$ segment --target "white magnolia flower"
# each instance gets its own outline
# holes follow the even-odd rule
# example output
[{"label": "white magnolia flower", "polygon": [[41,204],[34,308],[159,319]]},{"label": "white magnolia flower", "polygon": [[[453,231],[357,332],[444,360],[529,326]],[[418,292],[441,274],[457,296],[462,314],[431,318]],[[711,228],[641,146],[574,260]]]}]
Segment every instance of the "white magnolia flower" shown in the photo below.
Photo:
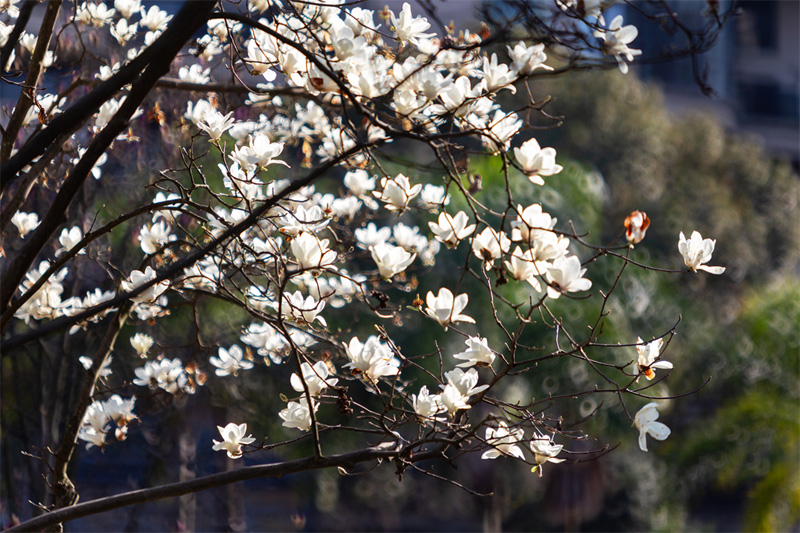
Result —
[{"label": "white magnolia flower", "polygon": [[[562,235],[558,235],[553,232],[537,232],[534,241],[529,243],[531,246],[530,251],[534,260],[546,264],[545,262],[554,260],[563,257],[567,255],[570,242],[568,238]],[[543,268],[542,272],[546,271]]]},{"label": "white magnolia flower", "polygon": [[484,126],[477,120],[475,114],[470,115],[468,119],[472,125],[478,129],[486,129],[488,135],[482,136],[482,142],[491,149],[494,153],[507,150],[513,138],[522,126],[522,122],[516,113],[511,113],[505,114],[502,110],[497,110],[488,125]]},{"label": "white magnolia flower", "polygon": [[392,228],[392,236],[397,244],[411,253],[423,253],[429,246],[429,242],[425,236],[421,235],[419,227],[415,226],[409,226],[399,222]]},{"label": "white magnolia flower", "polygon": [[[217,113],[212,104],[207,100],[201,99],[194,103],[191,101],[187,101],[187,110],[183,115],[186,120],[190,121],[196,125],[203,120],[208,113]],[[234,122],[232,118],[230,122]]]},{"label": "white magnolia flower", "polygon": [[664,441],[671,433],[670,429],[664,424],[656,421],[659,416],[657,409],[658,405],[655,401],[646,405],[639,411],[635,414],[634,425],[640,431],[639,438],[639,445],[641,450],[647,452],[647,447],[646,438],[647,434],[658,440]]},{"label": "white magnolia flower", "polygon": [[187,387],[188,379],[180,359],[176,358],[172,360],[166,358],[158,361],[150,361],[146,363],[144,367],[133,369],[136,377],[133,381],[134,384],[141,386],[146,386],[152,389],[160,388],[163,389],[171,394],[175,394],[182,391],[188,391]]},{"label": "white magnolia flower", "polygon": [[[283,421],[282,425],[286,427],[299,429],[302,431],[308,431],[311,427],[312,422],[311,418],[311,414],[306,397],[301,397],[297,402],[293,401],[289,402],[286,408],[279,412],[279,416]],[[315,414],[319,407],[319,403],[312,399],[312,404]]]},{"label": "white magnolia flower", "polygon": [[638,353],[638,373],[644,374],[647,379],[651,380],[655,377],[655,373],[654,369],[663,369],[668,370],[673,368],[673,364],[667,361],[657,360],[660,354],[663,343],[663,338],[657,339],[649,343],[645,343],[641,338],[637,338],[637,344],[636,348]]},{"label": "white magnolia flower", "polygon": [[312,366],[304,361],[301,366],[302,370],[302,381],[298,374],[294,373],[291,375],[290,382],[293,389],[297,392],[304,393],[303,381],[305,383],[311,396],[318,396],[326,387],[334,387],[339,380],[336,378],[329,378],[329,367],[324,361],[320,361]]},{"label": "white magnolia flower", "polygon": [[465,293],[454,297],[453,293],[449,289],[442,287],[436,296],[430,291],[426,294],[426,302],[427,306],[424,310],[426,314],[441,324],[446,329],[451,323],[460,322],[476,323],[472,317],[461,314],[468,304],[468,295]]},{"label": "white magnolia flower", "polygon": [[460,368],[456,368],[451,371],[444,374],[449,386],[450,385],[454,386],[462,395],[468,398],[473,395],[488,389],[488,385],[477,385],[479,378],[477,369],[471,368],[465,372]]},{"label": "white magnolia flower", "polygon": [[[480,97],[481,89],[480,84],[473,88],[470,79],[466,76],[460,76],[456,80],[447,82],[443,89],[441,86],[437,92],[437,96],[441,104],[432,105],[430,109],[432,114],[439,115],[444,115],[451,114],[459,118],[465,117],[472,108],[476,98]],[[477,127],[481,128],[485,125],[482,124]]]},{"label": "white magnolia flower", "polygon": [[37,35],[28,32],[24,32],[20,39],[19,45],[29,54],[32,55],[35,49],[38,39]]},{"label": "white magnolia flower", "polygon": [[265,169],[272,164],[280,164],[288,167],[289,165],[285,162],[280,160],[274,159],[283,152],[284,142],[272,142],[268,136],[263,134],[257,134],[250,137],[250,141],[247,145],[239,147],[231,153],[231,157],[241,165],[242,169],[249,170],[253,170],[257,168]]},{"label": "white magnolia flower", "polygon": [[116,394],[103,401],[103,409],[107,416],[116,424],[121,427],[125,426],[131,421],[137,418],[133,411],[136,398],[124,399]]},{"label": "white magnolia flower", "polygon": [[501,456],[510,456],[525,460],[524,455],[518,444],[524,437],[524,432],[522,428],[517,428],[510,431],[505,421],[499,420],[497,429],[490,427],[486,427],[485,439],[487,444],[493,447],[484,452],[481,459],[494,459]]},{"label": "white magnolia flower", "polygon": [[140,12],[141,16],[140,24],[144,27],[146,27],[153,32],[165,29],[166,25],[173,17],[173,16],[162,10],[157,6],[152,6],[148,11],[142,8]]},{"label": "white magnolia flower", "polygon": [[100,65],[98,71],[94,76],[102,81],[104,81],[108,79],[118,72],[121,66],[117,61],[111,66],[104,65]]},{"label": "white magnolia flower", "polygon": [[402,272],[414,261],[416,254],[409,253],[404,248],[390,244],[385,242],[381,242],[369,248],[373,259],[378,267],[381,277],[387,280],[391,279],[395,275]]},{"label": "white magnolia flower", "polygon": [[263,75],[267,82],[273,81],[276,77],[276,73],[269,67],[278,60],[268,51],[267,47],[263,46],[255,39],[249,39],[247,45],[247,56],[245,59],[252,75]]},{"label": "white magnolia flower", "polygon": [[376,185],[376,177],[370,177],[366,171],[361,169],[355,169],[346,173],[343,180],[344,184],[354,195],[359,196],[366,194],[374,190]]},{"label": "white magnolia flower", "polygon": [[422,189],[420,195],[420,201],[422,208],[430,210],[437,210],[450,203],[450,195],[446,193],[446,189],[444,187],[431,184],[425,184]]},{"label": "white magnolia flower", "polygon": [[146,334],[142,333],[136,333],[130,338],[130,343],[140,357],[144,358],[149,350],[153,345],[154,341],[152,337]]},{"label": "white magnolia flower", "polygon": [[[206,132],[213,141],[219,141],[222,135],[233,126],[235,120],[233,116],[233,112],[224,115],[211,108],[200,111],[201,114],[195,122],[198,128]],[[201,108],[200,103],[206,101],[202,100],[197,103],[197,108]],[[198,111],[196,108],[193,118],[197,115]]]},{"label": "white magnolia flower", "polygon": [[430,28],[430,24],[424,17],[412,17],[410,5],[406,2],[403,5],[399,16],[395,16],[390,10],[390,17],[392,28],[398,40],[403,44],[409,42],[417,44],[419,39],[424,39],[435,35],[422,33]]},{"label": "white magnolia flower", "polygon": [[547,233],[552,233],[552,230],[555,226],[557,219],[551,217],[548,213],[544,212],[540,204],[533,204],[523,209],[521,205],[517,205],[517,218],[512,224],[512,232],[511,239],[514,241],[523,241],[532,247],[535,240],[541,235]]},{"label": "white magnolia flower", "polygon": [[517,78],[517,73],[511,69],[504,63],[498,63],[497,53],[493,53],[491,59],[484,55],[482,69],[476,73],[483,78],[484,89],[489,93],[494,93],[501,89],[509,89],[512,93],[516,93],[516,89],[513,85]]},{"label": "white magnolia flower", "polygon": [[219,357],[213,356],[209,357],[209,362],[216,367],[215,372],[217,376],[238,375],[239,370],[246,370],[253,367],[253,363],[245,358],[242,350],[238,345],[234,345],[228,350],[220,346],[218,351]]},{"label": "white magnolia flower", "polygon": [[511,255],[509,260],[504,263],[509,272],[514,279],[528,282],[537,292],[541,292],[541,285],[537,277],[548,270],[549,264],[545,262],[536,260],[532,249],[522,252],[521,248],[517,246]]},{"label": "white magnolia flower", "polygon": [[116,10],[112,8],[110,9],[103,3],[96,4],[91,2],[85,2],[78,6],[75,13],[75,19],[79,22],[85,24],[89,24],[96,27],[102,27],[107,23],[111,22]]},{"label": "white magnolia flower", "polygon": [[511,242],[503,231],[498,232],[490,227],[486,227],[482,232],[476,235],[472,242],[472,249],[475,256],[482,260],[487,271],[492,268],[496,259],[500,259],[503,255],[509,251]]},{"label": "white magnolia flower", "polygon": [[[354,62],[364,60],[364,55],[367,44],[365,38],[361,36],[356,36],[352,28],[345,24],[333,25],[331,33],[331,42],[334,54],[341,62],[350,59]],[[365,71],[360,71],[357,73],[362,73]]]},{"label": "white magnolia flower", "polygon": [[127,18],[121,18],[117,23],[110,26],[110,33],[117,41],[119,45],[124,46],[130,40],[135,37],[138,30],[138,23],[129,24]]},{"label": "white magnolia flower", "polygon": [[182,66],[178,71],[178,77],[182,81],[190,83],[200,83],[204,84],[210,82],[212,78],[208,75],[212,72],[210,68],[203,70],[203,67],[196,63],[195,64]]},{"label": "white magnolia flower", "polygon": [[88,407],[81,422],[82,426],[87,426],[92,428],[101,433],[105,433],[107,424],[110,420],[110,418],[107,414],[104,407],[104,402],[100,401],[93,401]]},{"label": "white magnolia flower", "polygon": [[126,19],[130,18],[134,13],[138,13],[141,8],[141,0],[115,0],[114,5],[115,9],[120,13],[120,15]]},{"label": "white magnolia flower", "polygon": [[237,34],[241,30],[242,24],[240,23],[231,23],[227,21],[219,19],[214,19],[207,22],[208,33],[223,41],[227,40],[229,33]]},{"label": "white magnolia flower", "polygon": [[394,355],[390,347],[381,341],[378,337],[373,335],[368,338],[366,342],[362,344],[357,337],[353,337],[349,344],[344,345],[345,351],[350,362],[344,366],[350,369],[353,374],[362,374],[369,382],[376,382],[380,377],[397,375],[400,371],[400,362]]},{"label": "white magnolia flower", "polygon": [[541,176],[551,176],[559,173],[563,170],[562,166],[556,164],[556,150],[549,147],[542,149],[535,138],[531,138],[519,147],[514,149],[514,155],[531,182],[538,185],[544,185],[544,181]]},{"label": "white magnolia flower", "polygon": [[301,269],[311,269],[326,268],[335,270],[334,264],[338,259],[336,252],[328,248],[329,239],[320,239],[310,233],[304,232],[292,240],[290,247]]},{"label": "white magnolia flower", "polygon": [[548,438],[542,435],[535,434],[530,443],[530,448],[534,455],[534,460],[536,464],[531,471],[537,472],[540,478],[542,475],[542,467],[545,462],[562,463],[564,459],[555,458],[563,450],[563,445],[556,445]]},{"label": "white magnolia flower", "polygon": [[[353,196],[348,196],[344,198],[336,198],[331,202],[330,207],[333,214],[334,218],[341,219],[348,221],[352,221],[356,214],[360,209],[362,205],[362,201]],[[374,202],[374,200],[369,199],[370,201]]]},{"label": "white magnolia flower", "polygon": [[421,386],[419,394],[411,396],[411,402],[415,412],[422,420],[424,425],[436,420],[436,415],[441,413],[446,410],[441,400],[440,395],[430,395],[427,386]]},{"label": "white magnolia flower", "polygon": [[17,18],[19,15],[19,8],[16,4],[20,1],[18,0],[0,0],[0,13],[5,13],[11,18]]},{"label": "white magnolia flower", "polygon": [[247,424],[245,423],[238,425],[234,423],[230,423],[223,427],[217,426],[218,429],[223,439],[222,441],[212,440],[214,444],[212,448],[215,451],[226,450],[228,457],[233,459],[242,457],[242,446],[252,444],[255,440],[252,435],[245,437],[247,430]]},{"label": "white magnolia flower", "polygon": [[564,256],[553,261],[552,265],[548,268],[546,276],[549,283],[547,290],[548,296],[553,299],[557,299],[563,292],[573,292],[584,291],[590,289],[592,285],[591,280],[582,277],[585,273],[587,269],[581,267],[581,263],[577,256]]},{"label": "white magnolia flower", "polygon": [[487,339],[479,337],[469,337],[465,342],[468,349],[460,353],[454,354],[454,358],[466,361],[457,365],[459,367],[482,366],[490,366],[493,362],[495,358],[495,353],[489,348]]},{"label": "white magnolia flower", "polygon": [[[312,296],[304,297],[300,290],[293,293],[287,291],[283,293],[282,302],[280,306],[280,313],[285,318],[291,319],[297,322],[311,324],[316,320],[320,322],[323,326],[327,326],[325,319],[318,315],[325,308],[326,301],[318,301]],[[277,311],[279,307],[278,302],[268,302],[267,305]]]},{"label": "white magnolia flower", "polygon": [[189,52],[198,56],[202,60],[207,63],[213,60],[218,55],[225,51],[222,42],[217,37],[207,34],[197,39],[197,48],[190,48]]},{"label": "white magnolia flower", "polygon": [[386,208],[395,211],[402,212],[407,208],[409,201],[418,195],[422,189],[422,184],[412,186],[408,178],[402,174],[398,174],[395,178],[384,178],[381,180],[382,192],[374,191],[373,194],[376,198],[386,203]]},{"label": "white magnolia flower", "polygon": [[[102,174],[101,166],[105,164],[108,159],[108,153],[104,153],[95,161],[94,165],[90,171],[94,179],[98,180],[101,178]],[[70,160],[71,164],[76,165],[84,155],[87,149],[79,147],[77,151],[77,157]]]},{"label": "white magnolia flower", "polygon": [[359,7],[355,7],[349,9],[347,15],[344,19],[345,24],[353,31],[356,36],[362,35],[370,41],[375,34],[375,32],[381,25],[375,25],[373,18],[374,14],[372,10],[366,9]]},{"label": "white magnolia flower", "polygon": [[682,231],[680,234],[678,248],[683,257],[686,266],[693,271],[702,270],[712,274],[719,275],[725,271],[725,267],[713,266],[708,266],[704,264],[710,260],[715,247],[716,241],[711,239],[703,239],[699,232],[695,231],[691,234],[691,238],[687,240]]},{"label": "white magnolia flower", "polygon": [[240,338],[242,342],[257,349],[258,354],[263,357],[268,357],[277,364],[280,364],[284,353],[289,347],[285,338],[282,334],[270,325],[266,323],[251,323],[244,331]]},{"label": "white magnolia flower", "polygon": [[307,206],[299,205],[294,212],[285,212],[277,221],[280,233],[294,237],[304,232],[315,233],[325,228],[330,222],[330,218],[326,217],[322,208],[317,205]]},{"label": "white magnolia flower", "polygon": [[[0,46],[5,46],[10,36],[13,31],[15,25],[10,23],[6,24],[0,20]],[[12,50],[9,55],[6,65],[0,65],[0,71],[7,70],[10,65],[14,62],[16,55],[14,51]],[[3,8],[3,3],[8,0],[0,0],[0,12]]]},{"label": "white magnolia flower", "polygon": [[[629,48],[628,46],[638,35],[638,29],[633,25],[622,26],[623,22],[623,15],[617,15],[611,22],[606,29],[599,29],[594,32],[594,37],[601,41],[602,46],[604,53],[615,56],[620,70],[624,75],[629,70],[626,61],[633,61],[635,56],[641,55],[641,50]],[[597,20],[600,25],[605,24],[602,16]]]},{"label": "white magnolia flower", "polygon": [[99,431],[91,426],[86,425],[79,428],[78,438],[87,442],[86,448],[87,450],[94,446],[100,447],[102,449],[106,446],[105,437],[106,435],[104,431]]},{"label": "white magnolia flower", "polygon": [[546,70],[553,70],[553,68],[544,64],[546,60],[546,55],[544,51],[544,44],[542,43],[526,47],[524,42],[520,41],[513,49],[507,45],[508,54],[512,61],[512,68],[522,75],[528,75],[538,68],[542,68]]},{"label": "white magnolia flower", "polygon": [[185,288],[216,292],[219,288],[222,278],[222,272],[220,268],[219,258],[211,255],[209,255],[184,270],[183,275],[178,281],[181,286]]},{"label": "white magnolia flower", "polygon": [[[79,243],[83,238],[83,234],[80,226],[75,226],[69,229],[64,228],[59,237],[59,242],[61,246],[59,252],[69,251]],[[85,250],[80,250],[77,254],[86,254]]]},{"label": "white magnolia flower", "polygon": [[458,410],[463,410],[470,409],[471,405],[468,403],[469,397],[463,394],[456,386],[451,383],[448,383],[442,387],[443,389],[439,397],[442,404],[447,412],[451,417],[455,415]]},{"label": "white magnolia flower", "polygon": [[[112,291],[103,291],[99,288],[95,288],[94,291],[87,292],[82,302],[78,297],[70,298],[72,310],[64,309],[64,313],[68,315],[73,311],[76,313],[95,307],[113,299],[116,294]],[[116,308],[107,308],[88,320],[95,323],[109,314],[113,312]],[[80,323],[72,326],[70,334],[77,332],[81,327]],[[64,302],[64,306],[67,307],[67,302]]]},{"label": "white magnolia flower", "polygon": [[[99,131],[103,129],[117,113],[122,105],[123,99],[112,99],[107,100],[101,105],[95,118],[94,131]],[[84,150],[79,152],[79,157],[82,157]]]},{"label": "white magnolia flower", "polygon": [[[122,287],[125,292],[132,291],[152,280],[156,279],[157,275],[153,268],[149,266],[143,272],[136,270],[132,271],[128,279],[122,281]],[[136,303],[149,303],[153,302],[169,288],[169,280],[164,280],[151,286],[136,296],[131,299]]]},{"label": "white magnolia flower", "polygon": [[454,217],[445,212],[439,213],[438,222],[427,222],[437,240],[443,243],[450,248],[457,246],[460,241],[473,233],[476,226],[475,224],[468,225],[469,219],[467,215],[463,211],[459,211]]},{"label": "white magnolia flower", "polygon": [[21,238],[23,238],[38,226],[40,222],[36,213],[27,213],[19,211],[12,216],[11,221],[18,230]]},{"label": "white magnolia flower", "polygon": [[172,241],[177,240],[177,236],[171,234],[169,229],[165,221],[159,220],[156,224],[145,224],[141,229],[138,237],[142,249],[147,255],[154,254],[164,245]]},{"label": "white magnolia flower", "polygon": [[[57,317],[62,307],[61,295],[64,290],[62,283],[68,272],[66,266],[52,276],[38,289],[34,295],[17,310],[14,316],[28,322],[31,318],[38,320]],[[50,263],[44,259],[37,268],[27,273],[19,289],[23,293],[27,292],[50,268]]]},{"label": "white magnolia flower", "polygon": [[364,249],[368,249],[379,244],[384,243],[390,239],[392,235],[392,230],[388,227],[383,227],[378,229],[374,222],[370,222],[367,226],[355,230],[354,234],[359,246]]},{"label": "white magnolia flower", "polygon": [[[113,360],[112,356],[108,356],[98,374],[99,377],[106,377],[110,376],[113,372],[111,368],[112,360]],[[92,367],[93,363],[93,358],[86,356],[79,357],[79,361],[84,368],[88,371]]]}]

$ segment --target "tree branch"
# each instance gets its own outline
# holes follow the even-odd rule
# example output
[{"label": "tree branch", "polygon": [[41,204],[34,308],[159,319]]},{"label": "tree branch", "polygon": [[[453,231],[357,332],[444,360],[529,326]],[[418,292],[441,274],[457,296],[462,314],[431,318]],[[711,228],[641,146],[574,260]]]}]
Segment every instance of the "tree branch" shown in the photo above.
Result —
[{"label": "tree branch", "polygon": [[61,443],[55,455],[54,476],[53,488],[57,507],[65,507],[77,501],[78,494],[74,486],[67,476],[67,469],[77,443],[79,430],[87,410],[91,403],[99,376],[105,362],[111,353],[118,335],[127,318],[130,304],[121,307],[114,315],[103,340],[84,379],[75,409],[67,424]]},{"label": "tree branch", "polygon": [[[323,457],[315,456],[287,462],[252,466],[152,488],[147,488],[98,499],[53,511],[32,519],[6,530],[8,532],[36,531],[61,523],[83,517],[108,511],[122,507],[179,496],[251,479],[282,476],[303,471],[335,467],[342,467],[349,470],[356,464],[380,459],[396,457],[398,451],[372,448],[368,448],[358,451]],[[404,459],[409,462],[415,462],[441,457],[441,450],[432,450],[417,453]]]},{"label": "tree branch", "polygon": [[[47,52],[60,9],[62,0],[51,0],[47,5],[46,11],[41,24],[36,45],[31,56],[28,72],[21,92],[0,145],[0,160],[6,160],[11,152],[18,133],[30,108],[36,100],[36,91],[42,70],[43,59]],[[0,63],[4,67],[4,63]]]}]

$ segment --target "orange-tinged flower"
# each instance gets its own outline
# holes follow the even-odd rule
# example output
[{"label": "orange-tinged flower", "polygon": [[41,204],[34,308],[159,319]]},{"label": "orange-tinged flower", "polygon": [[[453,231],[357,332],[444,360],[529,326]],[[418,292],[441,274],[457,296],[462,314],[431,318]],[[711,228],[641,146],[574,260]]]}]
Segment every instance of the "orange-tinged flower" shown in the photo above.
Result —
[{"label": "orange-tinged flower", "polygon": [[644,211],[636,210],[626,217],[624,224],[626,231],[626,238],[630,244],[636,244],[642,241],[650,224],[650,220]]}]

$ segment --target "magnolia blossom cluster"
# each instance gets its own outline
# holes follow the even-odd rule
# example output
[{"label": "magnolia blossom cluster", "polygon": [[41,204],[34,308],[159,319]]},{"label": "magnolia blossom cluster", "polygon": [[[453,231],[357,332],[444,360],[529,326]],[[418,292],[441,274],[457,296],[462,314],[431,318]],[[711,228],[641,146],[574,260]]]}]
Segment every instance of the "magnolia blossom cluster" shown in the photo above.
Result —
[{"label": "magnolia blossom cluster", "polygon": [[[200,63],[183,65],[177,73],[180,80],[198,84],[214,81],[210,68],[203,66],[222,55],[232,39],[244,39],[240,62],[254,76],[264,78],[258,89],[268,93],[279,74],[287,85],[305,89],[334,103],[349,93],[361,102],[389,94],[393,116],[375,117],[365,132],[369,142],[388,142],[394,120],[410,121],[431,134],[445,126],[449,117],[466,135],[475,135],[492,151],[507,151],[522,125],[515,113],[504,113],[492,99],[502,90],[515,91],[515,82],[538,71],[551,69],[543,45],[520,42],[506,49],[511,62],[505,63],[496,55],[479,55],[480,36],[463,32],[459,37],[465,48],[443,47],[426,19],[414,15],[406,3],[398,14],[388,10],[382,15],[389,28],[376,21],[376,13],[362,8],[304,6],[292,15],[281,11],[274,20],[245,34],[242,24],[208,21],[208,33],[197,41]],[[267,199],[288,185],[285,181],[266,179],[262,174],[273,164],[289,166],[280,159],[285,143],[301,139],[322,162],[355,148],[359,134],[329,115],[314,99],[283,107],[279,97],[266,99],[256,91],[248,98],[252,106],[272,109],[255,120],[237,121],[232,112],[219,111],[215,99],[189,101],[184,118],[217,144],[226,133],[237,142],[219,165],[225,189],[218,193],[231,197],[235,204]],[[351,194],[339,198],[307,188],[275,210],[255,230],[243,236],[253,261],[269,262],[283,256],[287,244],[274,236],[275,229],[292,238],[289,248],[299,269],[333,271],[340,259],[322,235],[329,217],[351,221],[364,209],[374,211],[381,206],[402,214],[416,199],[420,208],[442,209],[450,200],[442,187],[419,183],[402,174],[380,177],[380,185],[361,168],[351,168],[344,181]],[[504,232],[485,226],[480,234],[463,211],[452,215],[443,211],[429,225],[435,240],[429,240],[415,226],[397,226],[359,237],[383,279],[394,279],[417,260],[431,265],[441,242],[450,248],[474,234],[473,249],[488,267],[510,250]],[[156,6],[145,8],[137,0],[115,0],[113,8],[89,3],[77,5],[75,22],[107,32],[127,51],[123,61],[105,66],[113,73],[155,41],[173,17]],[[536,275],[546,279],[551,297],[588,288],[575,258],[545,265],[565,254],[555,251],[536,254],[518,247],[506,263],[513,278],[539,286]],[[307,312],[321,310],[325,296],[346,304],[359,292],[358,278],[321,278],[317,290],[306,284],[314,300],[287,299],[280,311],[299,321],[324,320]],[[541,148],[535,138],[512,150],[519,168],[536,184],[561,171],[554,148]],[[174,212],[159,210],[140,228],[137,238],[144,253],[152,256],[180,238],[173,229]],[[220,281],[220,264],[229,259],[210,257],[188,268],[182,284],[190,288],[212,289]],[[163,281],[135,298],[137,315],[144,320],[159,316],[167,302],[161,296],[167,284]],[[244,218],[247,208],[215,207],[216,215],[208,221],[215,235]],[[91,129],[100,132],[123,103],[124,95],[102,104]],[[133,271],[120,288],[131,291],[154,278],[147,270]],[[36,226],[38,214],[18,212],[13,221],[22,236]],[[406,51],[403,62],[390,61],[382,51],[393,45]],[[345,163],[363,167],[363,155],[357,152]],[[25,34],[20,42],[31,51],[35,37]],[[176,200],[178,195],[158,193],[154,201]],[[74,244],[79,234],[64,234],[65,242]],[[251,3],[256,14],[270,3]],[[51,117],[59,106],[41,106]],[[20,316],[59,316],[58,311]],[[320,49],[321,42],[329,42],[332,50]],[[241,257],[243,249],[229,251]],[[85,149],[76,147],[79,158]],[[178,201],[170,209],[180,209]]]},{"label": "magnolia blossom cluster", "polygon": [[[501,344],[491,348],[459,280],[419,277],[443,254],[465,253],[464,270],[495,276],[497,285],[512,284],[515,294],[502,300],[527,324],[519,309],[526,302],[550,303],[566,295],[582,297],[593,287],[584,263],[570,248],[573,238],[540,203],[519,204],[509,196],[505,213],[483,207],[465,186],[457,163],[445,163],[447,176],[433,180],[413,168],[401,172],[383,162],[378,150],[398,136],[425,140],[457,138],[501,159],[512,176],[541,187],[564,170],[555,151],[524,132],[522,116],[502,108],[496,96],[513,93],[529,77],[551,69],[543,44],[522,41],[490,54],[481,52],[482,37],[466,32],[440,37],[406,2],[397,13],[388,8],[379,13],[358,6],[296,1],[288,10],[278,1],[256,0],[241,4],[256,20],[248,25],[215,17],[177,63],[170,81],[199,94],[205,85],[230,80],[230,70],[245,79],[249,93],[241,108],[228,107],[215,93],[192,97],[179,111],[181,124],[168,134],[210,152],[214,165],[192,163],[186,184],[173,174],[146,191],[151,204],[136,221],[132,239],[137,251],[127,270],[115,270],[104,291],[98,288],[82,297],[63,297],[69,267],[56,268],[46,259],[26,275],[19,292],[26,298],[14,315],[25,322],[76,315],[125,294],[138,324],[157,324],[177,301],[211,296],[244,309],[252,318],[236,332],[241,344],[215,345],[207,359],[189,362],[154,352],[155,339],[141,331],[129,339],[139,363],[130,382],[155,394],[188,395],[205,382],[204,368],[215,371],[212,379],[229,380],[273,364],[295,364],[287,385],[296,393],[277,414],[284,427],[308,432],[318,424],[332,423],[321,406],[345,395],[344,382],[356,384],[397,410],[433,432],[469,427],[468,411],[493,390],[501,360],[504,372],[512,368]],[[424,368],[392,341],[385,328],[361,341],[357,334],[344,344],[330,325],[343,307],[355,313],[366,308],[380,319],[396,318],[403,309],[452,334],[463,334],[466,350],[443,357],[439,374],[417,389],[408,367]],[[78,3],[72,20],[86,30],[113,38],[120,49],[95,75],[108,80],[155,42],[173,17],[156,6],[145,8],[139,0],[116,0],[111,4]],[[493,413],[480,446],[486,459],[508,456],[531,461],[540,472],[544,462],[558,462],[562,447],[536,429],[526,438],[522,422],[510,425]],[[112,424],[123,438],[135,403],[116,396],[90,406],[78,436],[90,446],[103,447]],[[616,58],[623,73],[639,51],[629,47],[638,32],[617,16],[606,26],[600,5],[588,10],[599,48]],[[127,87],[101,105],[87,129],[71,138],[71,165],[87,155],[86,147],[110,125],[130,94]],[[694,233],[688,241],[681,232],[679,249],[687,268],[721,274],[723,267],[706,267],[716,242]],[[86,224],[62,228],[55,254],[102,262],[102,253],[85,243]],[[254,440],[244,423],[218,427],[222,441],[213,440],[213,448],[237,459]],[[661,359],[661,339],[645,344],[640,338],[634,375],[652,379],[656,369],[673,368]],[[23,120],[28,132],[46,123],[70,102],[39,90],[34,113]],[[647,434],[662,440],[669,434],[651,403],[635,416],[643,450]],[[624,221],[629,244],[641,243],[651,221],[638,210]],[[20,210],[11,220],[21,239],[37,228],[40,214]],[[305,168],[317,168],[334,182],[331,186],[289,179]],[[23,34],[15,62],[28,61],[35,46],[35,36]],[[177,275],[166,275],[186,250],[206,250],[198,260],[180,264]],[[138,140],[132,121],[129,131],[117,138],[110,153]],[[398,304],[386,294],[418,290],[427,296]],[[73,327],[73,334],[115,310],[109,306]],[[164,111],[153,105],[147,116],[167,131]],[[104,153],[92,170],[93,178],[103,180]],[[0,9],[15,18],[13,2],[0,3]],[[59,64],[53,49],[42,66]],[[7,24],[0,25],[0,46],[8,37]],[[565,11],[576,10],[575,2],[560,2]],[[527,441],[532,461],[520,447]]]},{"label": "magnolia blossom cluster", "polygon": [[86,442],[86,449],[96,446],[102,449],[106,446],[107,433],[113,429],[115,438],[121,441],[127,438],[128,424],[137,418],[133,411],[136,398],[124,399],[116,394],[103,401],[94,401],[88,408],[79,429],[78,438]]},{"label": "magnolia blossom cluster", "polygon": [[147,362],[144,367],[135,368],[134,372],[136,377],[132,382],[136,385],[147,387],[154,390],[161,389],[170,394],[186,393],[191,394],[195,392],[195,383],[179,358],[171,359],[164,358]]},{"label": "magnolia blossom cluster", "polygon": [[512,223],[511,242],[519,242],[505,264],[513,279],[528,282],[538,293],[543,290],[541,280],[545,283],[547,296],[553,299],[559,298],[563,293],[585,291],[592,287],[591,281],[583,276],[586,272],[577,256],[567,254],[570,242],[568,238],[553,231],[557,220],[543,210],[540,204],[534,204],[524,208],[520,204],[517,208],[517,219]]},{"label": "magnolia blossom cluster", "polygon": [[[39,320],[52,319],[62,316],[72,316],[101,304],[114,298],[115,294],[111,291],[103,291],[98,288],[85,294],[83,298],[76,296],[61,299],[64,289],[63,283],[70,270],[65,267],[54,271],[52,265],[48,260],[40,262],[38,268],[27,273],[19,289],[21,293],[27,295],[28,299],[17,309],[14,316],[28,323],[32,320]],[[96,323],[115,309],[109,308],[87,320]],[[82,322],[73,326],[69,331],[74,334],[88,323]],[[31,293],[36,284],[39,288]]]},{"label": "magnolia blossom cluster", "polygon": [[[525,455],[520,447],[520,443],[524,442],[525,438],[523,428],[510,429],[505,421],[501,420],[497,422],[497,427],[487,427],[485,433],[485,443],[491,447],[482,454],[482,459],[493,459],[505,456],[526,460]],[[535,431],[533,435],[529,440],[529,446],[533,456],[532,461],[534,465],[531,472],[537,472],[540,478],[542,474],[542,467],[545,462],[560,463],[566,459],[555,457],[563,450],[563,445],[554,444],[551,438],[546,437]]]}]

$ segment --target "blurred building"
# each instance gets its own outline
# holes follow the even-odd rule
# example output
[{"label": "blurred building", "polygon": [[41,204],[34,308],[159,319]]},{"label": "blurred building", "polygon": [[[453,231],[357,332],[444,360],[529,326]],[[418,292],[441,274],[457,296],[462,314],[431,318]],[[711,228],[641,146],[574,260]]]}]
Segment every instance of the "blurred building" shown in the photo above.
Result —
[{"label": "blurred building", "polygon": [[[737,16],[725,26],[714,46],[701,57],[701,69],[707,69],[707,82],[716,93],[714,98],[705,97],[695,82],[690,59],[652,63],[640,62],[636,68],[637,73],[646,79],[659,82],[663,86],[668,107],[676,113],[708,111],[718,115],[728,127],[741,133],[754,135],[762,139],[767,150],[775,155],[789,159],[797,169],[800,164],[800,2],[776,0],[745,0],[736,3]],[[632,46],[643,49],[645,58],[668,54],[677,37],[659,30],[629,8],[624,18],[641,29]],[[696,0],[671,0],[683,23],[692,28],[701,28],[710,19],[707,15],[711,2],[700,2]],[[720,11],[727,8],[726,2],[721,2]]]}]

